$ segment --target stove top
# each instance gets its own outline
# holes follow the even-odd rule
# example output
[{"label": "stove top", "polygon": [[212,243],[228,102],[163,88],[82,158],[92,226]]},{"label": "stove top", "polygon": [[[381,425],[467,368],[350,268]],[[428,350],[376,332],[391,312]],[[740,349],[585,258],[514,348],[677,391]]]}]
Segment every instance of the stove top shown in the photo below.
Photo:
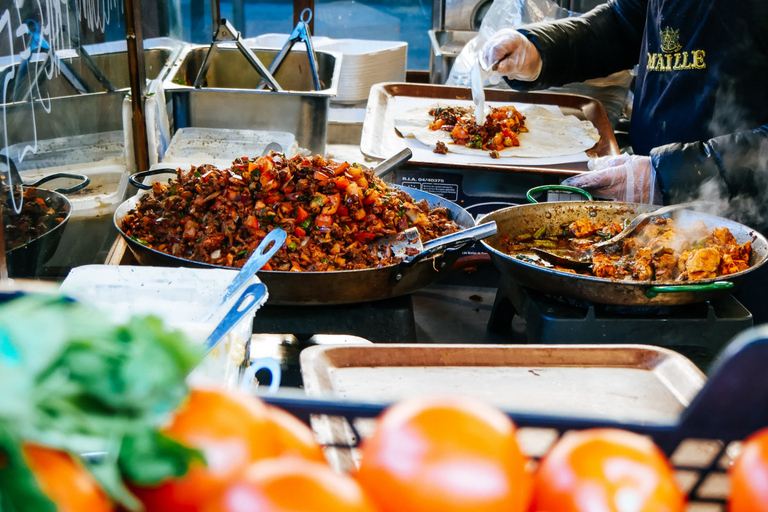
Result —
[{"label": "stove top", "polygon": [[693,304],[673,306],[635,307],[593,304],[561,297],[547,295],[521,286],[515,282],[503,280],[498,290],[488,325],[489,331],[497,333],[510,333],[512,319],[518,315],[525,323],[526,336],[529,343],[633,343],[648,344],[672,348],[687,347],[701,347],[713,355],[734,336],[753,325],[752,314],[730,295],[721,299]]}]

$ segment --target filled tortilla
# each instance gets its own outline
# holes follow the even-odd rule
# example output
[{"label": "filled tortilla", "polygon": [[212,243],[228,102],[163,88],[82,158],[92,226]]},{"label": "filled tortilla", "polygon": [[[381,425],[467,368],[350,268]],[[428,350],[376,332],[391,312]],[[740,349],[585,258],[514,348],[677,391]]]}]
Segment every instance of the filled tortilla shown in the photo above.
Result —
[{"label": "filled tortilla", "polygon": [[[519,145],[498,151],[498,157],[523,157],[534,158],[564,156],[583,152],[593,147],[600,139],[599,132],[590,121],[583,121],[572,115],[562,115],[536,105],[516,105],[517,110],[525,116],[525,126],[529,131],[518,134]],[[412,137],[428,147],[435,148],[438,142],[444,143],[450,153],[469,155],[488,154],[486,150],[473,148],[454,143],[449,131],[429,129],[429,125],[434,119],[428,112],[434,108],[448,106],[440,103],[408,111],[395,120],[395,128],[403,137]]]}]

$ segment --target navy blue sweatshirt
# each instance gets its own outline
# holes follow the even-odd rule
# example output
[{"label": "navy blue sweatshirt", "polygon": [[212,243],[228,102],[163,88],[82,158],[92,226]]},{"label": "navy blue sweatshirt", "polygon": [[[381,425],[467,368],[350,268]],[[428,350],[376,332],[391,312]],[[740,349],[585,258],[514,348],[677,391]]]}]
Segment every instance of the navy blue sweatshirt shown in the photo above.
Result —
[{"label": "navy blue sweatshirt", "polygon": [[730,196],[750,195],[755,197],[766,194],[768,179],[768,0],[612,0],[580,17],[527,26],[520,30],[539,48],[543,62],[542,73],[535,82],[509,81],[512,88],[537,89],[602,76],[638,65],[630,138],[635,153],[651,156],[666,202],[677,202],[695,195],[702,182],[712,180]]}]

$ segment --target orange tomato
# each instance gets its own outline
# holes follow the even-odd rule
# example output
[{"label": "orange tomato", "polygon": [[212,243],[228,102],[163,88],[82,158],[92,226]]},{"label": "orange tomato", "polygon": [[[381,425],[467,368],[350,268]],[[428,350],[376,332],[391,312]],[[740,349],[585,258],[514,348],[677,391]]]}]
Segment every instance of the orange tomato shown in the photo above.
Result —
[{"label": "orange tomato", "polygon": [[28,465],[45,495],[56,504],[60,512],[109,512],[114,510],[112,503],[89,472],[68,454],[61,451],[30,443],[25,443],[22,448],[24,456]]},{"label": "orange tomato", "polygon": [[661,450],[649,439],[640,435],[616,429],[594,429],[566,433],[542,460],[534,476],[534,493],[532,510],[552,512],[592,512],[596,510],[608,512],[682,512],[685,507],[685,497],[676,485],[672,467]]},{"label": "orange tomato", "polygon": [[209,501],[203,509],[204,512],[359,512],[377,512],[374,506],[356,481],[348,476],[337,473],[327,465],[299,458],[286,456],[253,464],[242,477],[232,482],[227,488],[224,493]]},{"label": "orange tomato", "polygon": [[145,505],[148,512],[190,512],[197,511],[205,500],[220,493],[233,478],[239,475],[254,461],[276,457],[284,453],[292,453],[317,459],[323,457],[319,447],[313,448],[305,433],[299,427],[256,398],[243,394],[216,389],[196,389],[191,392],[187,401],[179,409],[163,432],[174,440],[203,451],[207,464],[192,464],[187,474],[180,478],[166,481],[154,487],[133,487],[134,492]]},{"label": "orange tomato", "polygon": [[297,455],[306,459],[324,463],[326,462],[322,449],[316,441],[313,433],[305,424],[289,413],[277,407],[267,406],[270,425],[274,441],[279,448],[280,455]]},{"label": "orange tomato", "polygon": [[768,429],[762,429],[745,440],[740,454],[729,471],[731,482],[731,493],[729,498],[728,507],[728,512],[768,512]]},{"label": "orange tomato", "polygon": [[492,407],[469,398],[446,397],[409,399],[396,404],[383,414],[372,436],[365,440],[361,448],[361,462],[356,478],[383,512],[454,512],[470,510],[474,512],[518,512],[526,510],[529,501],[531,480],[526,468],[527,460],[517,445],[514,424],[506,415]]}]

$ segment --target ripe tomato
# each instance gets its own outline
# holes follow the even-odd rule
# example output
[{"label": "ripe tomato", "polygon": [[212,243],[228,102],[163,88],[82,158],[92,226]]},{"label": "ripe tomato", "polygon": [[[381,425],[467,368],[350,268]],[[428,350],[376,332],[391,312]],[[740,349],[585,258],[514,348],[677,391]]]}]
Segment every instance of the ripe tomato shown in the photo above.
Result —
[{"label": "ripe tomato", "polygon": [[322,449],[315,439],[313,432],[303,423],[292,415],[277,407],[267,406],[268,412],[268,420],[271,426],[273,439],[279,451],[279,455],[297,455],[306,459],[324,463],[326,462]]},{"label": "ripe tomato", "polygon": [[252,462],[262,459],[276,457],[284,453],[292,453],[323,461],[321,449],[313,445],[299,426],[308,429],[293,417],[298,426],[256,398],[243,394],[214,389],[194,389],[163,432],[174,440],[203,451],[207,464],[193,464],[184,477],[167,481],[153,487],[134,487],[134,492],[145,505],[148,512],[193,512],[199,509],[204,500],[221,492],[226,484],[245,470]]},{"label": "ripe tomato", "polygon": [[554,512],[591,512],[597,510],[609,512],[682,512],[685,507],[685,497],[676,484],[672,467],[661,450],[649,439],[640,435],[616,429],[594,429],[566,433],[542,460],[534,477],[534,494],[532,510]]},{"label": "ripe tomato", "polygon": [[279,458],[258,462],[249,467],[243,476],[230,484],[224,493],[209,501],[203,509],[204,512],[350,512],[377,512],[374,506],[356,481],[348,476],[337,473],[327,465],[296,457],[285,456]]},{"label": "ripe tomato", "polygon": [[728,507],[729,512],[768,512],[768,429],[763,429],[746,439],[743,445],[741,454],[737,457],[729,471],[731,482],[731,493],[729,498]]},{"label": "ripe tomato", "polygon": [[525,467],[527,460],[518,447],[515,436],[515,426],[507,416],[492,407],[468,398],[411,398],[395,405],[383,414],[372,436],[365,440],[361,448],[361,461],[356,477],[382,512],[447,512],[471,510],[475,512],[518,512],[527,510],[530,494],[531,478]]},{"label": "ripe tomato", "polygon": [[25,458],[43,492],[56,504],[60,512],[110,512],[114,510],[112,503],[88,471],[68,454],[64,452],[34,444],[26,443],[22,447]]}]

